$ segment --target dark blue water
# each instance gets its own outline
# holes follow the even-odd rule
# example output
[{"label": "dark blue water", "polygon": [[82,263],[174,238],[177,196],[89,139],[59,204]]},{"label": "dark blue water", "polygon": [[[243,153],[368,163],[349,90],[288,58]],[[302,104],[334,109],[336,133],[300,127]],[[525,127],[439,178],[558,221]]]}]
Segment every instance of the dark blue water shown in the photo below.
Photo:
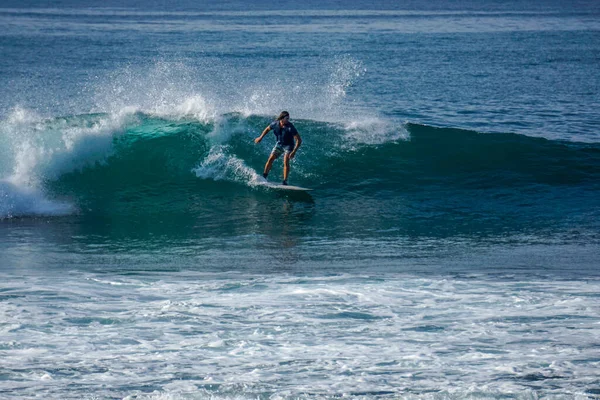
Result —
[{"label": "dark blue water", "polygon": [[[4,2],[0,7],[0,347],[0,395],[7,398],[274,398],[592,398],[598,395],[598,267],[600,259],[600,72],[600,7],[594,2],[485,1],[481,2],[235,2],[208,4],[189,2]],[[315,189],[308,193],[285,193],[264,188],[260,175],[275,139],[270,135],[258,146],[253,141],[281,110],[288,110],[303,139],[290,176],[290,183]],[[278,160],[269,178],[278,182],[283,165]]]}]

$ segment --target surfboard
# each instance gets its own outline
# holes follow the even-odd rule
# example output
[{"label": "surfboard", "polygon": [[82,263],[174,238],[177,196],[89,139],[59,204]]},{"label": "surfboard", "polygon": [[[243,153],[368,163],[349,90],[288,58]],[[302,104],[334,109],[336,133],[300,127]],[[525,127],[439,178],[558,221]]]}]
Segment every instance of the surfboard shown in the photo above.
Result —
[{"label": "surfboard", "polygon": [[276,190],[293,191],[303,192],[312,191],[313,189],[306,188],[292,185],[282,185],[284,184],[270,182],[261,177],[258,180],[259,185],[267,188]]},{"label": "surfboard", "polygon": [[268,188],[276,190],[297,191],[305,192],[307,191],[311,191],[314,189],[307,188],[291,185],[276,184],[274,183],[267,182],[263,184],[263,185]]}]

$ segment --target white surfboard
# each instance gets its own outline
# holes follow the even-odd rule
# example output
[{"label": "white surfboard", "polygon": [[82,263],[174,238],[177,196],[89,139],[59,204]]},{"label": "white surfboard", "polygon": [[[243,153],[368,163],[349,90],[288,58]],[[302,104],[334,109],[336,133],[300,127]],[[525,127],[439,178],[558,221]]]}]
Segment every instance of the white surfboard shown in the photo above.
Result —
[{"label": "white surfboard", "polygon": [[312,191],[314,189],[307,188],[291,185],[286,185],[274,183],[266,181],[262,182],[261,181],[261,185],[266,187],[270,189],[279,190],[299,191],[304,192],[308,191]]},{"label": "white surfboard", "polygon": [[302,191],[312,191],[313,189],[296,186],[291,185],[275,184],[270,183],[266,185],[266,186],[273,189],[280,190]]}]

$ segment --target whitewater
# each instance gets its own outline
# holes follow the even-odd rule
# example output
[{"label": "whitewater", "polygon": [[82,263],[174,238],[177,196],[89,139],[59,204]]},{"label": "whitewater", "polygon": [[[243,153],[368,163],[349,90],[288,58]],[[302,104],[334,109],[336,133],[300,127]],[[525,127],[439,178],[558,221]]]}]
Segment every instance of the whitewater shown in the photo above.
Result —
[{"label": "whitewater", "polygon": [[[544,398],[573,398],[579,387],[594,387],[598,350],[590,332],[597,330],[598,282],[562,281],[551,283],[543,279],[516,280],[512,275],[493,280],[471,274],[449,279],[357,273],[299,277],[278,273],[256,276],[232,271],[228,273],[149,271],[146,263],[143,275],[125,276],[108,272],[51,271],[45,276],[24,283],[15,276],[8,279],[10,302],[3,301],[2,314],[12,318],[3,335],[3,367],[14,372],[2,385],[4,396],[63,398],[125,398],[129,399],[216,398],[267,398],[394,397],[401,393],[403,398],[536,398],[539,388],[549,382]],[[579,398],[592,398],[595,392],[590,390]],[[31,298],[27,303],[15,304],[21,298]]]}]

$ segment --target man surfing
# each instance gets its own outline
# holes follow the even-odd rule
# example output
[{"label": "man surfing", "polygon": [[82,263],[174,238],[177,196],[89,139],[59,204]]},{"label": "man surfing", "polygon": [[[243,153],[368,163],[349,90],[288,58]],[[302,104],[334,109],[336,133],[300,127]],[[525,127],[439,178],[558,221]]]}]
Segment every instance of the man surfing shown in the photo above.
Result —
[{"label": "man surfing", "polygon": [[260,143],[264,137],[269,131],[273,131],[276,137],[277,142],[273,149],[265,166],[263,176],[266,180],[274,162],[281,154],[284,154],[283,180],[282,184],[287,185],[290,168],[290,160],[294,158],[296,153],[302,142],[300,135],[292,123],[289,122],[290,117],[288,111],[282,111],[275,121],[265,128],[259,137],[254,140],[256,144]]}]

